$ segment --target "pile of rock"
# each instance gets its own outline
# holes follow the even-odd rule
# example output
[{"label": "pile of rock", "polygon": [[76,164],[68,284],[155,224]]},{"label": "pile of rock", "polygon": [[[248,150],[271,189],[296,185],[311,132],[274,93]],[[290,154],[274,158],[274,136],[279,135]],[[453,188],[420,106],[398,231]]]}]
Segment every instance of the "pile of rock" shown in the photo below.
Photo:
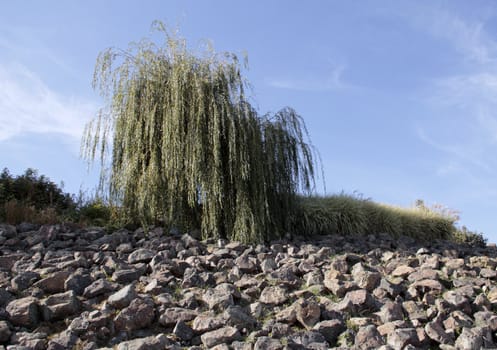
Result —
[{"label": "pile of rock", "polygon": [[326,349],[330,348],[385,349],[475,349],[497,347],[497,251],[493,248],[472,248],[441,241],[422,244],[406,237],[395,239],[383,234],[361,237],[324,236],[273,242],[267,245],[250,246],[234,242],[201,241],[194,235],[165,235],[162,229],[128,231],[123,229],[107,235],[101,228],[78,229],[62,225],[36,227],[28,223],[17,226],[0,225],[0,345],[7,349],[95,349],[99,348],[130,349]]}]

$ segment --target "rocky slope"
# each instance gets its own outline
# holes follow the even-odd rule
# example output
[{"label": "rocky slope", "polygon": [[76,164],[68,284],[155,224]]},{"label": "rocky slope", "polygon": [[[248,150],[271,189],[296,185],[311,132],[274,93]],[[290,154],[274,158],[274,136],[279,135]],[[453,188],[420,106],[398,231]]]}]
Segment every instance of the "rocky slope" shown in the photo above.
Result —
[{"label": "rocky slope", "polygon": [[109,235],[99,228],[77,229],[61,225],[36,227],[27,223],[16,227],[0,224],[0,344],[7,349],[95,349],[99,348],[132,349],[326,349],[330,348],[385,349],[474,349],[495,347],[497,343],[497,252],[495,248],[473,249],[446,242],[435,242],[429,245],[404,237],[395,240],[385,235],[372,235],[365,237],[322,236],[306,240],[290,239],[265,245],[249,246],[234,242],[201,241],[190,235],[164,235],[160,227],[149,232],[120,230]]}]

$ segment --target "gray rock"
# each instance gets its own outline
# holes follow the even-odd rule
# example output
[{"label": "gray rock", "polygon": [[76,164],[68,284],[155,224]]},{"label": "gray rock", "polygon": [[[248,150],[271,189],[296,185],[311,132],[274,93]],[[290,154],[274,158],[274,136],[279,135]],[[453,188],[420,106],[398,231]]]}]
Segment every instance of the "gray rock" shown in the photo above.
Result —
[{"label": "gray rock", "polygon": [[[22,332],[17,332],[12,335],[10,340],[12,344],[15,344],[14,347],[19,347],[19,349],[28,350],[41,350],[47,348],[47,334],[43,332],[24,332],[20,331]],[[11,346],[9,346],[6,348],[10,350]]]},{"label": "gray rock", "polygon": [[283,349],[283,346],[279,340],[270,338],[271,337],[263,336],[262,337],[258,337],[254,345],[254,350],[278,350]]},{"label": "gray rock", "polygon": [[71,290],[75,292],[76,295],[81,296],[83,293],[86,287],[88,287],[93,281],[92,277],[87,273],[83,271],[85,270],[81,270],[73,273],[65,280],[64,285],[64,289],[67,291]]},{"label": "gray rock", "polygon": [[285,303],[288,299],[288,295],[285,289],[278,286],[271,286],[264,288],[264,289],[261,293],[259,300],[260,302],[264,304],[277,305]]},{"label": "gray rock", "polygon": [[421,303],[413,301],[406,301],[402,303],[402,306],[407,315],[410,320],[417,320],[426,321],[427,317],[426,313]]},{"label": "gray rock", "polygon": [[186,309],[182,308],[175,307],[171,308],[167,308],[164,312],[159,319],[159,323],[164,326],[171,326],[175,325],[179,321],[187,322],[192,320],[198,316],[198,312],[193,310]]},{"label": "gray rock", "polygon": [[17,299],[12,301],[7,305],[6,310],[9,315],[9,320],[15,325],[27,327],[35,327],[39,321],[39,317],[38,300],[32,297],[24,297],[26,298]]},{"label": "gray rock", "polygon": [[387,301],[381,308],[378,314],[379,314],[380,318],[383,323],[385,323],[397,320],[403,320],[404,316],[402,305],[399,303],[394,302],[390,301]]},{"label": "gray rock", "polygon": [[150,262],[155,255],[157,253],[149,249],[145,249],[141,248],[136,250],[128,256],[128,262],[131,264],[141,263],[140,262],[146,263]]},{"label": "gray rock", "polygon": [[377,310],[377,305],[373,297],[365,289],[362,289],[349,292],[345,295],[345,298],[336,305],[336,311],[348,312],[354,315]]},{"label": "gray rock", "polygon": [[242,254],[242,255],[235,259],[235,263],[242,272],[247,273],[252,273],[256,272],[258,268],[257,265],[257,259],[246,254]]},{"label": "gray rock", "polygon": [[240,306],[236,305],[237,306],[229,306],[223,313],[221,317],[224,321],[226,325],[233,326],[240,330],[244,329],[251,330],[256,326],[257,322],[252,316],[247,314]]},{"label": "gray rock", "polygon": [[10,271],[18,261],[24,257],[24,254],[8,254],[0,256],[0,269],[7,270],[5,271]]},{"label": "gray rock", "polygon": [[494,269],[484,268],[480,270],[480,276],[484,278],[494,279],[497,278],[497,271]]},{"label": "gray rock", "polygon": [[209,289],[202,294],[202,299],[207,305],[211,310],[218,309],[224,309],[230,306],[234,305],[233,295],[228,291],[216,289]]},{"label": "gray rock", "polygon": [[131,301],[137,297],[134,284],[129,284],[118,291],[109,296],[107,302],[114,307],[120,309],[127,307],[131,302]]},{"label": "gray rock", "polygon": [[483,344],[484,344],[483,337],[484,336],[483,329],[479,327],[472,328],[468,328],[464,327],[461,333],[458,337],[455,343],[456,348],[460,350],[467,350],[478,349],[482,348]]},{"label": "gray rock", "polygon": [[263,273],[269,273],[277,269],[277,265],[275,261],[272,257],[268,257],[261,262],[261,269]]},{"label": "gray rock", "polygon": [[17,292],[21,292],[27,289],[34,283],[38,280],[40,279],[40,274],[36,272],[30,271],[26,271],[16,276],[11,280],[11,284],[13,291]]},{"label": "gray rock", "polygon": [[434,320],[434,321],[427,323],[424,329],[428,337],[437,342],[441,344],[450,344],[448,345],[454,344],[454,337],[453,333],[446,332],[439,320]]},{"label": "gray rock", "polygon": [[87,332],[90,326],[90,322],[86,316],[81,316],[73,319],[70,324],[68,328],[70,331],[77,335],[81,335]]},{"label": "gray rock", "polygon": [[414,328],[400,328],[395,330],[387,335],[387,344],[395,350],[400,350],[404,349],[408,345],[417,346],[419,345],[419,341],[416,329]]},{"label": "gray rock", "polygon": [[155,318],[155,309],[152,301],[137,298],[132,300],[128,307],[124,308],[115,318],[114,323],[117,330],[123,330],[132,331],[145,328],[151,325]]},{"label": "gray rock", "polygon": [[194,335],[194,332],[191,327],[190,327],[183,321],[178,321],[175,326],[173,330],[173,334],[177,336],[179,338],[184,341],[188,341],[192,339]]},{"label": "gray rock", "polygon": [[300,331],[302,332],[297,332],[292,334],[288,337],[288,341],[297,344],[302,345],[307,348],[310,348],[310,344],[317,343],[327,344],[325,337],[319,332],[315,331]]},{"label": "gray rock", "polygon": [[78,337],[69,331],[68,332],[67,330],[62,332],[55,337],[51,338],[49,342],[48,343],[47,350],[60,350],[73,349],[73,348],[76,344],[78,340]]},{"label": "gray rock", "polygon": [[198,333],[202,333],[214,330],[220,328],[226,324],[224,319],[207,314],[202,314],[197,316],[193,319],[192,326],[193,330]]},{"label": "gray rock", "polygon": [[69,271],[60,271],[49,274],[49,276],[40,280],[33,284],[33,286],[41,289],[45,292],[51,294],[56,293],[60,293],[65,291],[64,284],[70,273]]},{"label": "gray rock", "polygon": [[0,224],[0,236],[5,238],[8,239],[13,238],[17,236],[17,230],[15,226],[6,224]]},{"label": "gray rock", "polygon": [[317,331],[322,334],[328,343],[332,344],[336,343],[338,336],[346,329],[345,325],[342,320],[336,319],[330,320],[325,320],[318,323],[314,325],[313,330]]},{"label": "gray rock", "polygon": [[116,282],[121,284],[125,284],[130,283],[139,279],[139,277],[143,275],[144,271],[140,269],[136,269],[132,268],[133,269],[128,269],[116,270],[112,275],[112,280]]},{"label": "gray rock", "polygon": [[89,299],[98,296],[112,292],[116,290],[116,285],[111,283],[104,279],[98,279],[85,288],[83,294],[84,297]]},{"label": "gray rock", "polygon": [[452,308],[456,310],[460,310],[468,314],[472,313],[471,312],[471,306],[468,299],[466,297],[455,291],[448,291],[443,294],[443,298]]},{"label": "gray rock", "polygon": [[166,339],[162,334],[157,336],[152,336],[141,338],[134,339],[129,341],[125,341],[118,344],[116,348],[118,350],[164,350],[166,343]]},{"label": "gray rock", "polygon": [[79,311],[80,304],[73,291],[68,291],[68,292],[56,294],[50,296],[42,302],[41,307],[44,321],[48,321],[61,320],[66,318],[74,314]]},{"label": "gray rock", "polygon": [[359,328],[355,337],[354,344],[356,346],[360,349],[371,349],[378,348],[386,343],[383,338],[374,325],[368,325]]},{"label": "gray rock", "polygon": [[495,313],[488,311],[479,311],[481,312],[477,312],[473,315],[474,319],[474,325],[478,327],[483,327],[488,326],[493,332],[497,331],[497,316]]},{"label": "gray rock", "polygon": [[216,345],[224,343],[230,343],[237,340],[241,340],[241,336],[239,332],[235,327],[228,326],[222,328],[205,333],[201,335],[201,340],[204,346],[210,348]]},{"label": "gray rock", "polygon": [[364,267],[362,263],[356,263],[352,268],[351,274],[352,274],[354,280],[359,287],[359,288],[364,289],[371,292],[377,287],[380,282],[381,278],[381,274],[377,272],[369,271]]},{"label": "gray rock", "polygon": [[296,318],[300,323],[304,327],[309,330],[320,321],[321,312],[319,304],[315,302],[311,301],[304,300],[300,300],[296,305],[295,312],[296,310]]},{"label": "gray rock", "polygon": [[4,343],[8,341],[9,340],[12,333],[8,324],[6,321],[0,321],[0,343]]}]

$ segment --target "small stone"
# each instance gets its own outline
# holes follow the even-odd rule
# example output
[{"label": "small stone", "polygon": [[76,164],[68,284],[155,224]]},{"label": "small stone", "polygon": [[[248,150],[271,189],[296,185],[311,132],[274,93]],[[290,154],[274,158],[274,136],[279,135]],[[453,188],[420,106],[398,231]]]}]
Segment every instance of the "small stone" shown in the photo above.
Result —
[{"label": "small stone", "polygon": [[472,313],[471,312],[471,306],[468,299],[459,293],[454,291],[448,291],[443,294],[443,299],[453,308],[457,310],[460,310],[468,314]]},{"label": "small stone", "polygon": [[391,275],[395,277],[400,277],[404,278],[411,274],[411,273],[415,271],[415,269],[409,266],[405,265],[400,265],[393,271],[392,271]]},{"label": "small stone", "polygon": [[109,296],[107,300],[108,303],[114,307],[120,309],[127,307],[131,302],[132,300],[136,298],[137,295],[135,289],[135,284],[131,284],[124,287],[120,290]]},{"label": "small stone", "polygon": [[275,316],[275,320],[278,322],[283,322],[289,324],[293,324],[297,321],[296,314],[296,303],[293,303],[293,304],[289,306],[278,312]]},{"label": "small stone", "polygon": [[484,343],[483,337],[484,335],[483,329],[479,327],[471,328],[464,327],[461,334],[460,334],[455,343],[455,345],[458,350],[465,350],[480,349],[483,347]]},{"label": "small stone", "polygon": [[52,338],[48,343],[47,350],[60,350],[73,349],[73,348],[76,344],[78,340],[78,337],[70,332],[71,331],[63,331],[55,337]]},{"label": "small stone", "polygon": [[95,281],[87,287],[85,289],[83,293],[83,296],[88,299],[91,298],[111,292],[113,292],[116,288],[117,287],[113,284],[104,279],[100,279]]},{"label": "small stone", "polygon": [[39,320],[39,316],[38,303],[37,299],[30,297],[24,297],[26,298],[17,299],[12,301],[7,305],[6,310],[9,315],[9,320],[15,325],[29,327],[33,327],[37,325]]},{"label": "small stone", "polygon": [[214,330],[219,328],[226,324],[223,319],[206,314],[202,314],[197,316],[193,319],[192,326],[193,330],[198,333],[202,333]]},{"label": "small stone", "polygon": [[56,294],[50,296],[44,300],[41,306],[44,320],[48,321],[61,320],[66,318],[74,314],[79,311],[80,304],[73,291],[68,291],[68,292]]},{"label": "small stone", "polygon": [[155,309],[152,301],[148,301],[140,298],[135,298],[137,299],[132,300],[129,306],[124,309],[116,316],[114,320],[115,326],[117,330],[123,330],[132,331],[140,329],[145,328],[151,325],[155,318]]},{"label": "small stone", "polygon": [[441,344],[453,344],[454,342],[454,335],[451,333],[446,332],[443,327],[439,322],[440,321],[433,321],[426,324],[426,325],[424,329],[429,338]]},{"label": "small stone", "polygon": [[279,340],[270,338],[271,337],[263,336],[262,337],[258,337],[256,342],[255,342],[253,350],[278,350],[283,349],[283,346]]},{"label": "small stone", "polygon": [[415,328],[399,328],[388,334],[387,339],[387,344],[391,346],[395,350],[400,350],[405,349],[406,346],[409,345],[417,346],[419,343],[417,332]]},{"label": "small stone", "polygon": [[4,343],[8,341],[9,340],[12,333],[7,322],[5,321],[0,321],[0,343]]},{"label": "small stone", "polygon": [[354,344],[360,349],[372,349],[377,348],[385,344],[383,337],[380,334],[377,329],[375,325],[366,325],[368,326],[361,327],[356,334]]},{"label": "small stone", "polygon": [[225,324],[236,327],[241,330],[241,329],[245,328],[249,330],[253,329],[258,322],[251,316],[245,313],[240,306],[236,305],[237,306],[230,306],[226,309],[222,315],[222,320],[223,318]]},{"label": "small stone", "polygon": [[381,308],[379,312],[379,315],[383,323],[385,323],[397,320],[402,320],[404,317],[402,306],[401,304],[395,302],[389,301],[387,301]]},{"label": "small stone", "polygon": [[288,296],[286,290],[280,287],[276,286],[265,287],[264,289],[261,293],[259,301],[262,303],[266,304],[277,305],[285,303],[288,299]]},{"label": "small stone", "polygon": [[341,311],[348,312],[352,314],[359,314],[368,311],[373,311],[377,310],[377,306],[371,294],[363,289],[348,292],[345,296],[345,298],[336,305],[336,310]]},{"label": "small stone", "polygon": [[495,279],[497,276],[497,271],[492,269],[484,268],[480,270],[480,275],[481,277],[491,279]]},{"label": "small stone", "polygon": [[131,268],[133,269],[128,269],[116,270],[112,275],[112,280],[116,282],[121,284],[125,284],[133,282],[139,279],[139,277],[143,275],[143,270],[137,269]]},{"label": "small stone", "polygon": [[425,280],[438,280],[438,271],[430,268],[420,268],[422,269],[418,269],[413,272],[408,276],[408,281],[413,282]]},{"label": "small stone", "polygon": [[139,338],[128,341],[125,341],[118,344],[116,348],[118,350],[161,350],[165,349],[166,341],[164,336],[160,335],[158,336],[151,336],[143,338]]},{"label": "small stone", "polygon": [[253,257],[251,257],[246,254],[242,254],[241,256],[236,259],[235,258],[235,263],[243,273],[253,273],[257,271],[257,260]]},{"label": "small stone", "polygon": [[226,291],[221,291],[217,289],[209,289],[204,293],[202,295],[202,299],[208,306],[210,310],[217,309],[223,309],[229,306],[234,305],[234,302],[232,294]]},{"label": "small stone", "polygon": [[481,327],[488,326],[493,332],[497,331],[497,316],[494,312],[486,311],[479,311],[481,312],[477,312],[473,315],[474,319],[474,325],[477,326]]},{"label": "small stone", "polygon": [[64,284],[70,273],[69,271],[59,271],[51,274],[45,278],[42,279],[33,284],[33,286],[41,289],[45,292],[51,294],[65,292]]},{"label": "small stone", "polygon": [[358,288],[364,289],[370,292],[374,290],[378,285],[381,279],[381,274],[377,272],[374,272],[366,270],[362,263],[358,263],[353,266],[351,273],[354,279],[354,282],[360,287]]},{"label": "small stone", "polygon": [[261,269],[263,273],[268,273],[274,271],[276,268],[277,270],[277,265],[274,259],[272,258],[265,258],[261,263]]},{"label": "small stone", "polygon": [[430,251],[426,248],[422,247],[424,248],[417,249],[419,250],[416,253],[416,255],[419,255],[430,254]]},{"label": "small stone", "polygon": [[[316,331],[303,331],[294,333],[288,336],[289,343],[291,342],[302,345],[307,349],[314,348],[319,342],[322,345],[326,345],[326,340],[322,334]],[[321,345],[317,348],[321,349]]]},{"label": "small stone", "polygon": [[319,304],[315,302],[311,301],[302,300],[296,304],[296,319],[308,330],[312,328],[315,324],[319,322],[321,313]]},{"label": "small stone", "polygon": [[193,330],[183,321],[178,321],[175,326],[173,330],[173,334],[174,334],[181,339],[185,341],[189,341],[193,338],[194,334]]},{"label": "small stone", "polygon": [[83,271],[76,271],[67,278],[64,283],[64,290],[68,291],[73,290],[76,295],[81,296],[83,293],[86,287],[88,287],[93,281],[92,277],[87,273]]},{"label": "small stone", "polygon": [[128,263],[132,264],[141,263],[147,263],[151,261],[152,259],[156,254],[155,252],[149,249],[145,249],[141,248],[136,250],[128,256]]},{"label": "small stone", "polygon": [[40,279],[40,274],[36,272],[30,271],[26,271],[14,277],[11,281],[11,285],[14,292],[21,292],[27,289],[34,283],[38,280]]},{"label": "small stone", "polygon": [[188,309],[174,307],[172,308],[167,308],[164,312],[159,319],[159,323],[164,326],[171,326],[176,324],[177,322],[182,321],[187,322],[192,320],[198,316],[198,312]]},{"label": "small stone", "polygon": [[235,327],[228,326],[216,330],[205,333],[201,335],[201,340],[204,345],[208,348],[210,348],[216,345],[224,343],[230,343],[236,340],[240,340],[241,336],[239,332]]},{"label": "small stone", "polygon": [[318,323],[314,325],[313,330],[317,331],[323,335],[328,343],[333,344],[336,342],[338,337],[346,328],[342,320],[334,319],[332,320],[325,320]]},{"label": "small stone", "polygon": [[411,301],[406,301],[401,304],[403,308],[407,314],[410,320],[420,320],[425,321],[427,318],[426,312],[425,312],[421,303],[410,300]]}]

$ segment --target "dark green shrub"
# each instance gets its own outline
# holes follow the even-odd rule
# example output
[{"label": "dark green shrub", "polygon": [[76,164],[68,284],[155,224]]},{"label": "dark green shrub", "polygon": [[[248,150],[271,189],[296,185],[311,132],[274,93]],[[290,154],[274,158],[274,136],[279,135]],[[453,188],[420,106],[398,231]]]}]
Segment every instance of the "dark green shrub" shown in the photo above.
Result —
[{"label": "dark green shrub", "polygon": [[62,188],[43,175],[39,176],[36,170],[29,168],[22,175],[16,176],[11,175],[6,167],[0,175],[0,219],[14,224],[23,221],[28,221],[44,223],[50,223],[56,220],[57,216],[63,215],[75,209],[75,204],[70,194],[64,193]]}]

